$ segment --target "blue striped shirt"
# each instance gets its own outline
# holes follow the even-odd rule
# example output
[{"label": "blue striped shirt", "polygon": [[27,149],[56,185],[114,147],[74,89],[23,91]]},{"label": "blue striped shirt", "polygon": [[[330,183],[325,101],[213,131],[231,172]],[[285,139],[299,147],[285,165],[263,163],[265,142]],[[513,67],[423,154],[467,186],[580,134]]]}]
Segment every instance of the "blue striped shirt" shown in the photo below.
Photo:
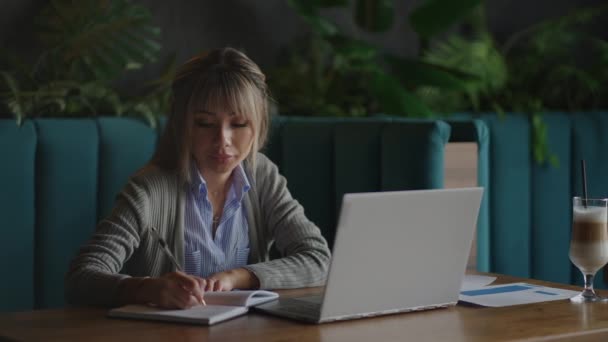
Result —
[{"label": "blue striped shirt", "polygon": [[250,249],[249,244],[248,225],[243,204],[243,198],[250,188],[250,184],[242,166],[238,165],[233,171],[232,180],[226,199],[222,215],[214,238],[213,233],[213,212],[212,205],[207,196],[207,184],[195,165],[192,170],[192,181],[185,205],[185,224],[184,228],[185,248],[185,270],[187,274],[203,277],[207,277],[215,273],[239,267],[246,265]]}]

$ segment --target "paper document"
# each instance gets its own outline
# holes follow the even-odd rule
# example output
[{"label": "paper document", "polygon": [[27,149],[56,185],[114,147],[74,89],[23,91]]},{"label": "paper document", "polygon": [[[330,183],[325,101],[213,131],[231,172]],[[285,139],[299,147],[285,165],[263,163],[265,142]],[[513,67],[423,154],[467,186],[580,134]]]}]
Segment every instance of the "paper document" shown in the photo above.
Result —
[{"label": "paper document", "polygon": [[496,280],[496,277],[485,276],[479,275],[465,275],[461,285],[461,291],[481,288],[492,283],[492,282]]},{"label": "paper document", "polygon": [[524,304],[534,303],[546,301],[559,300],[567,299],[578,294],[581,291],[574,291],[535,285],[527,283],[513,283],[508,284],[489,286],[461,291],[459,298],[462,301],[483,306],[494,307],[499,307]]}]

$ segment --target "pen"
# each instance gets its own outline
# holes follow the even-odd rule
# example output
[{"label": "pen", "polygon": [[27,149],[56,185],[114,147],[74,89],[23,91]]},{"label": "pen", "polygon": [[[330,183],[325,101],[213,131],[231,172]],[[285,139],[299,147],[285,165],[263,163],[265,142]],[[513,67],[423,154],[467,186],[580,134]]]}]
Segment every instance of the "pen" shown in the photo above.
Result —
[{"label": "pen", "polygon": [[[183,270],[173,255],[168,247],[166,242],[158,232],[155,227],[150,227],[150,229],[154,234],[156,236],[157,240],[161,247],[161,248],[172,263],[177,270],[181,272],[183,272]],[[204,299],[202,299],[202,304],[206,306],[206,303]]]}]

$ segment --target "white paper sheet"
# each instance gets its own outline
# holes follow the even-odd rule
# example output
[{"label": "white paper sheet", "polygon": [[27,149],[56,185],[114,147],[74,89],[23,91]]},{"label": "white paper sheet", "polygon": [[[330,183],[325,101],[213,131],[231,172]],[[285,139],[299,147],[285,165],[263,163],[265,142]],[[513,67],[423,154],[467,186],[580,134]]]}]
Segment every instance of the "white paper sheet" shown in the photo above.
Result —
[{"label": "white paper sheet", "polygon": [[507,284],[481,287],[476,289],[462,290],[459,299],[462,301],[488,307],[499,307],[524,304],[534,303],[546,301],[559,300],[567,299],[578,294],[578,291],[574,291],[535,285],[527,283],[513,283]]},{"label": "white paper sheet", "polygon": [[492,282],[496,280],[496,277],[485,276],[479,275],[465,275],[461,285],[461,291],[481,288],[492,283]]}]

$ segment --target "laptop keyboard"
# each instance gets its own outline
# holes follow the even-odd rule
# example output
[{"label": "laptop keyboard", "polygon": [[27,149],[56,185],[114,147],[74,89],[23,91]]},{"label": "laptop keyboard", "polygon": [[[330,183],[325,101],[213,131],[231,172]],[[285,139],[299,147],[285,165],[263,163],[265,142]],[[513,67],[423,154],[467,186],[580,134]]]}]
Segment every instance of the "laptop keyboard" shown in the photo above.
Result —
[{"label": "laptop keyboard", "polygon": [[321,295],[311,295],[309,296],[295,297],[291,299],[297,300],[302,302],[311,303],[315,304],[320,307],[321,302],[322,304],[323,296]]},{"label": "laptop keyboard", "polygon": [[[322,298],[321,296],[312,296],[308,297],[301,297],[284,299],[280,300],[280,306],[283,311],[287,311],[291,313],[303,316],[312,317],[318,317],[320,314],[321,304],[320,302]],[[319,297],[318,299],[310,298],[311,297]],[[317,302],[311,302],[311,300],[319,301]]]}]

